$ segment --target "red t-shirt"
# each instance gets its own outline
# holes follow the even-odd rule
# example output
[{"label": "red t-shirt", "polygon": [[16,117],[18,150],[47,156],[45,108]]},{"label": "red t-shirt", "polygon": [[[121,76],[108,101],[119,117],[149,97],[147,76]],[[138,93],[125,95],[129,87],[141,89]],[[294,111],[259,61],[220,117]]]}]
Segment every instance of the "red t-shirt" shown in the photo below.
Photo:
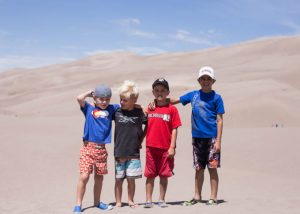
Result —
[{"label": "red t-shirt", "polygon": [[158,148],[163,149],[169,149],[171,142],[171,138],[172,130],[180,126],[181,126],[181,122],[178,111],[176,107],[170,104],[168,104],[164,106],[156,106],[155,110],[152,110],[148,109],[148,126],[146,140],[146,146]]}]

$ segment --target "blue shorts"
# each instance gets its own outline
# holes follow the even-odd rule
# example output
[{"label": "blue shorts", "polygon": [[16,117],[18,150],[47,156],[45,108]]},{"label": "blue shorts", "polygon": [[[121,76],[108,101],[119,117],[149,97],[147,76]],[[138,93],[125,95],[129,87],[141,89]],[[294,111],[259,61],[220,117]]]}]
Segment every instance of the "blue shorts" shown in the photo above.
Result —
[{"label": "blue shorts", "polygon": [[142,172],[141,163],[140,159],[135,159],[137,158],[132,159],[128,158],[129,159],[117,159],[115,162],[115,177],[116,179],[133,178],[141,178],[142,176]]}]

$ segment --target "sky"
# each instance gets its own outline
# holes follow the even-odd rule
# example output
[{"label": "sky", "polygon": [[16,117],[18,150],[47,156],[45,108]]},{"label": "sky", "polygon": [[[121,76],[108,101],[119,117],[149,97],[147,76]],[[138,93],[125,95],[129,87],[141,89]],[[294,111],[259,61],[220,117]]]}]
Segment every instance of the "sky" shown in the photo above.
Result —
[{"label": "sky", "polygon": [[291,36],[300,34],[300,0],[294,0],[164,0],[20,0],[0,0],[0,71],[15,68],[31,68],[76,60],[95,54],[118,51],[129,51],[141,55],[153,55],[168,52],[180,52],[191,51],[236,44],[245,41],[274,36]]}]

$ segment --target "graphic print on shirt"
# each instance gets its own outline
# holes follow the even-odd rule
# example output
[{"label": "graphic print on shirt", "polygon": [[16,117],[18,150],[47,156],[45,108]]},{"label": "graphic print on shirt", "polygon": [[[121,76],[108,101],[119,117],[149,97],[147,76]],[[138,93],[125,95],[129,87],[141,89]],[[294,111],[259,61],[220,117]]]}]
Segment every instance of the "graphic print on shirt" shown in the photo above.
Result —
[{"label": "graphic print on shirt", "polygon": [[109,116],[109,112],[107,110],[103,110],[95,109],[91,112],[94,118],[100,118],[98,117],[102,118],[105,118]]},{"label": "graphic print on shirt", "polygon": [[205,102],[201,100],[200,101],[199,94],[195,94],[192,101],[192,106],[196,109],[194,110],[198,110],[199,112],[199,113],[203,119],[203,120],[207,121],[207,118],[205,108]]},{"label": "graphic print on shirt", "polygon": [[154,113],[150,113],[149,115],[148,113],[148,118],[160,118],[164,120],[165,121],[169,122],[170,120],[170,115],[168,114],[164,114]]},{"label": "graphic print on shirt", "polygon": [[121,115],[118,117],[120,117],[118,122],[123,123],[129,123],[130,122],[135,124],[138,118],[139,117],[130,117]]}]

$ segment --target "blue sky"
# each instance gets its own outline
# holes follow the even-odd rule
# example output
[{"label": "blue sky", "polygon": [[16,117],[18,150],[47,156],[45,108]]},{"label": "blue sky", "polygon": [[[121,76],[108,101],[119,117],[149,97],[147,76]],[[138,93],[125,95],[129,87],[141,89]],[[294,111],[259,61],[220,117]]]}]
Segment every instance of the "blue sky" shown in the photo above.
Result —
[{"label": "blue sky", "polygon": [[142,55],[157,54],[165,52],[176,52],[197,50],[220,46],[226,46],[244,41],[265,37],[295,35],[300,34],[300,1],[295,0],[166,0],[51,0],[0,0],[0,71],[16,67],[23,67],[27,68],[74,60],[98,53],[116,51],[130,51]]}]

